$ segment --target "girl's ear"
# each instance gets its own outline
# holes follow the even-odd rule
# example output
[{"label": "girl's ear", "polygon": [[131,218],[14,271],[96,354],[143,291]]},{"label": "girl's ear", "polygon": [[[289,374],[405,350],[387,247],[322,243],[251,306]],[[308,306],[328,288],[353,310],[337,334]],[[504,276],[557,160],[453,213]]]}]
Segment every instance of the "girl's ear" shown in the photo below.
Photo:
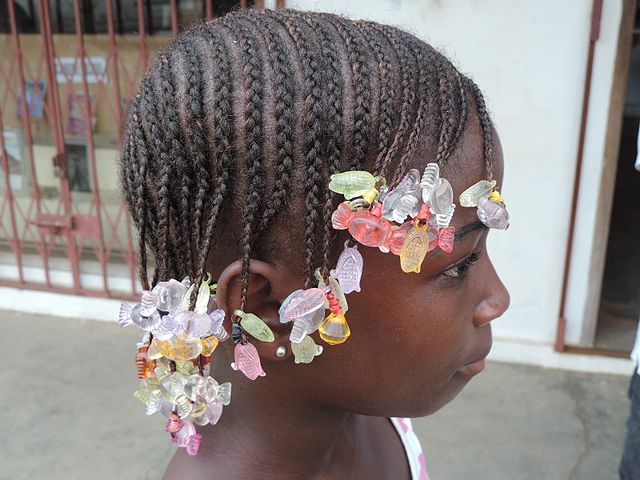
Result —
[{"label": "girl's ear", "polygon": [[[301,287],[296,285],[300,281],[283,267],[257,259],[251,259],[249,263],[249,279],[245,310],[246,313],[253,313],[267,323],[274,333],[275,341],[270,343],[262,342],[249,336],[250,341],[257,349],[262,358],[276,360],[288,359],[291,355],[289,336],[291,328],[291,323],[284,324],[280,323],[278,311],[282,303],[291,292]],[[221,273],[217,281],[216,299],[219,307],[224,310],[228,319],[234,319],[235,311],[240,308],[241,296],[242,260],[236,260],[225,268]],[[284,347],[284,354],[282,349],[275,355],[279,347]]]}]

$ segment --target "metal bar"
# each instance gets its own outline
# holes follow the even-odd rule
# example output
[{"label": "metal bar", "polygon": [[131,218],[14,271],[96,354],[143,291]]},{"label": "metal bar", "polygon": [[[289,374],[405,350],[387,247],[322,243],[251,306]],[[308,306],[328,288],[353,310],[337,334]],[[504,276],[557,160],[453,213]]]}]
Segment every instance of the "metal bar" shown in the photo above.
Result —
[{"label": "metal bar", "polygon": [[580,190],[587,122],[589,109],[593,67],[596,43],[599,38],[602,13],[603,0],[594,0],[591,19],[591,27],[584,87],[580,128],[572,201],[568,235],[566,247],[562,289],[556,334],[555,351],[562,352],[566,350],[565,337],[567,320],[566,315],[566,305],[572,257],[579,194]]},{"label": "metal bar", "polygon": [[177,0],[170,0],[170,13],[171,25],[172,35],[175,39],[178,33],[178,21]]},{"label": "metal bar", "polygon": [[213,17],[213,1],[211,0],[205,0],[205,11],[206,19],[210,21]]},{"label": "metal bar", "polygon": [[[119,143],[122,143],[123,132],[122,127],[123,121],[122,108],[120,100],[121,96],[119,69],[119,59],[115,34],[113,24],[113,12],[111,4],[111,0],[105,0],[107,7],[107,19],[109,38],[109,47],[111,51],[111,57],[113,64],[113,79],[117,104],[116,112],[118,125]],[[131,281],[132,294],[135,295],[136,291],[136,279],[135,264],[132,235],[130,220],[127,215],[125,218],[127,242],[127,250],[125,257],[129,266],[129,270]],[[117,234],[117,228],[118,222],[116,221],[113,227]]]},{"label": "metal bar", "polygon": [[[99,232],[98,237],[99,253],[98,257],[100,262],[103,276],[103,284],[105,291],[108,291],[108,283],[103,229],[101,217],[102,211],[101,199],[97,174],[97,167],[95,155],[95,146],[92,122],[92,110],[89,87],[87,77],[87,66],[84,60],[87,58],[81,19],[80,0],[73,0],[76,34],[76,38],[82,78],[82,87],[84,99],[84,116],[85,126],[87,133],[87,147],[90,163],[93,201],[95,205]],[[76,259],[79,269],[79,258]]]},{"label": "metal bar", "polygon": [[247,1],[248,0],[240,0],[239,2],[241,10],[246,10],[248,8]]},{"label": "metal bar", "polygon": [[113,8],[111,0],[105,0],[107,17],[107,21],[109,44],[109,49],[108,58],[110,58],[112,63],[112,79],[114,86],[116,101],[116,120],[118,127],[119,140],[122,141],[122,126],[123,120],[121,100],[120,78],[119,73],[119,57],[117,47],[117,43],[114,28]]},{"label": "metal bar", "polygon": [[[145,72],[147,70],[149,61],[148,47],[146,41],[146,31],[144,17],[145,19],[144,12],[143,0],[137,0],[138,20],[139,37],[140,45],[140,50],[142,58],[142,64]],[[149,18],[150,32],[151,30],[151,14],[149,10]],[[149,0],[147,0],[147,4],[149,4]]]},{"label": "metal bar", "polygon": [[281,9],[285,8],[285,1],[283,0],[276,0],[276,9]]},{"label": "metal bar", "polygon": [[38,214],[41,210],[41,194],[37,178],[35,163],[35,158],[33,150],[31,125],[30,118],[30,112],[26,100],[26,96],[24,66],[24,58],[22,52],[15,14],[14,2],[8,2],[11,32],[15,57],[16,59],[20,94],[22,99],[21,106],[21,121],[25,139],[28,147],[28,152],[30,175],[33,190],[33,194]]},{"label": "metal bar", "polygon": [[[39,0],[41,11],[41,29],[46,58],[47,70],[52,105],[54,137],[57,155],[65,156],[64,134],[62,124],[62,115],[55,69],[55,57],[53,37],[50,27],[51,23],[48,0]],[[77,291],[81,291],[80,277],[77,246],[72,230],[67,230],[67,253],[69,257],[74,287]],[[68,179],[64,175],[60,180],[61,189],[60,200],[60,207],[69,218],[72,214],[71,198]],[[45,247],[43,254],[48,263],[48,253],[45,241]]]},{"label": "metal bar", "polygon": [[[22,99],[21,106],[21,121],[23,132],[23,138],[26,143],[32,189],[32,201],[36,208],[36,215],[41,214],[41,195],[36,173],[30,117],[30,110],[26,100],[25,76],[24,71],[24,62],[16,19],[14,2],[10,1],[8,5],[9,20],[15,59],[17,64],[17,69],[20,95]],[[15,219],[15,210],[13,193],[8,189],[12,226],[16,246],[16,255],[20,280],[24,284],[24,278],[23,274],[20,237],[17,233],[17,227]],[[48,272],[48,262],[43,257],[43,267],[45,271],[45,280],[50,286],[50,278]],[[37,236],[38,245],[41,250],[45,248],[43,236],[38,231]],[[0,134],[3,144],[3,152],[5,151],[3,129],[0,123]],[[31,213],[33,208],[29,208],[24,216],[26,221]],[[42,99],[44,92],[39,92]],[[34,93],[38,94],[38,86]],[[0,112],[0,122],[2,115]]]},{"label": "metal bar", "polygon": [[[5,187],[5,193],[9,208],[8,207],[11,224],[11,232],[12,236],[11,247],[14,252],[18,269],[19,280],[20,284],[24,285],[23,261],[21,247],[18,234],[16,220],[14,202],[14,197],[10,180],[10,170],[4,137],[3,113],[0,108],[0,157],[2,161],[2,170],[4,171]],[[25,105],[25,96],[22,102]]]}]

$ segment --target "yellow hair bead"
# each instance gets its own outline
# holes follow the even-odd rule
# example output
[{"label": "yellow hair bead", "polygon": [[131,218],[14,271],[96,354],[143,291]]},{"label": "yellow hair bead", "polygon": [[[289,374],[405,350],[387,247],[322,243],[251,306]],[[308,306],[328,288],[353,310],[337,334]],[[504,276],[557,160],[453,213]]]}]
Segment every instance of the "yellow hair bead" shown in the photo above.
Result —
[{"label": "yellow hair bead", "polygon": [[501,196],[499,191],[493,191],[489,196],[489,200],[500,203],[504,203],[504,198]]},{"label": "yellow hair bead", "polygon": [[361,196],[370,204],[372,204],[376,197],[378,196],[379,192],[377,189],[373,188],[363,195]]}]

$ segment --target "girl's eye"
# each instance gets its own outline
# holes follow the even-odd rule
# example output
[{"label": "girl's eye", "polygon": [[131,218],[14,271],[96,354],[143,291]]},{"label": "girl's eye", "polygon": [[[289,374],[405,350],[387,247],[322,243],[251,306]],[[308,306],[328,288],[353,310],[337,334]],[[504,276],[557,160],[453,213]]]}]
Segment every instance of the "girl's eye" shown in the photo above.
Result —
[{"label": "girl's eye", "polygon": [[454,266],[443,272],[443,274],[449,277],[454,278],[460,278],[465,276],[471,267],[481,256],[481,252],[474,252],[470,255],[460,263]]}]

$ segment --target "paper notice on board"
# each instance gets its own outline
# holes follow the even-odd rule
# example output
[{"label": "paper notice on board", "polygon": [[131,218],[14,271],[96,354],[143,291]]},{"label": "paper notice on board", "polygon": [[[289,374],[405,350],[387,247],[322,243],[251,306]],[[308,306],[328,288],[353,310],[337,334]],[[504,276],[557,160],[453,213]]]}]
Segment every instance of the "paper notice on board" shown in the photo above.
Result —
[{"label": "paper notice on board", "polygon": [[[82,83],[82,66],[80,62],[80,57],[55,57],[56,78],[58,83]],[[108,81],[106,69],[107,63],[105,57],[93,57],[84,57],[84,62],[86,69],[87,83],[105,83]]]}]

